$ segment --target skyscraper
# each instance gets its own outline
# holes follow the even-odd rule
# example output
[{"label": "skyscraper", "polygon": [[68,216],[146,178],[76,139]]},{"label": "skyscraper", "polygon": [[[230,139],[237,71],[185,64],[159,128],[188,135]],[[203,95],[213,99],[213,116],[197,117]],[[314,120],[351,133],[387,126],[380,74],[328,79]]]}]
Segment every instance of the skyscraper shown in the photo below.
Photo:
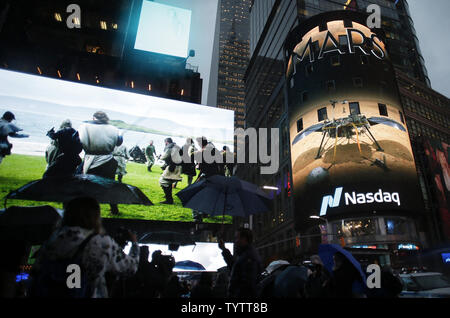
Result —
[{"label": "skyscraper", "polygon": [[235,127],[244,127],[245,89],[243,79],[249,60],[249,12],[250,0],[220,0],[220,26],[218,82],[217,93],[217,107],[233,110],[235,111]]},{"label": "skyscraper", "polygon": [[[405,0],[396,1],[384,0],[376,1],[354,0],[350,3],[346,0],[258,0],[251,3],[250,14],[250,61],[245,76],[246,97],[245,126],[257,128],[263,127],[280,129],[280,163],[278,173],[273,175],[259,175],[259,167],[249,167],[239,172],[241,177],[260,186],[269,185],[278,188],[273,192],[274,202],[271,212],[256,217],[250,222],[255,232],[256,240],[262,254],[266,261],[293,256],[301,249],[308,248],[311,240],[296,237],[297,232],[293,223],[295,209],[292,198],[292,175],[288,116],[288,103],[286,91],[290,84],[286,82],[285,60],[287,56],[283,46],[288,35],[298,25],[306,22],[308,18],[324,12],[346,10],[365,12],[368,5],[374,3],[381,5],[382,27],[385,36],[386,49],[395,70],[427,88],[430,84],[408,9],[408,4]],[[421,227],[417,229],[421,237],[426,228],[424,223],[419,222]],[[405,119],[411,136],[410,120],[407,112],[405,112]],[[302,236],[317,235],[317,233],[302,232]],[[403,91],[399,90],[404,104]],[[359,82],[352,85],[365,85]]]},{"label": "skyscraper", "polygon": [[382,19],[381,24],[381,28],[385,31],[387,48],[391,59],[395,67],[407,75],[424,83],[430,87],[430,82],[423,58],[421,54],[419,42],[415,31],[413,22],[410,16],[409,7],[407,1],[381,0],[382,1],[364,0],[299,0],[297,3],[300,22],[319,13],[336,10],[352,10],[366,12],[368,6],[372,4],[376,4],[380,6]]}]

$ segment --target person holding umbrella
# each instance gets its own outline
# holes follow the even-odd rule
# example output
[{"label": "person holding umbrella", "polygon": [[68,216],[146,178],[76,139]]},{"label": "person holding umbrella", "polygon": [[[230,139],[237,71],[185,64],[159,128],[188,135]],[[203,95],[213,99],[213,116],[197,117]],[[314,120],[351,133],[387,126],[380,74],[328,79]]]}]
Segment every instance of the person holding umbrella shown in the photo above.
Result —
[{"label": "person holding umbrella", "polygon": [[324,298],[329,296],[327,293],[327,289],[326,287],[330,279],[330,275],[319,256],[317,255],[312,255],[310,258],[311,263],[310,266],[311,273],[308,277],[307,281],[305,285],[305,296],[308,298]]},{"label": "person holding umbrella", "polygon": [[240,228],[237,233],[235,244],[235,255],[233,256],[229,250],[225,248],[223,240],[219,241],[218,245],[221,250],[225,261],[228,267],[231,271],[228,292],[228,297],[235,298],[253,298],[257,296],[257,284],[259,280],[262,269],[260,258],[256,250],[253,246],[253,235],[251,229]]},{"label": "person holding umbrella", "polygon": [[334,261],[333,273],[332,277],[329,282],[329,289],[330,293],[333,298],[355,298],[356,296],[353,290],[354,284],[356,282],[362,283],[361,277],[358,271],[348,259],[341,252],[336,252],[333,257]]}]

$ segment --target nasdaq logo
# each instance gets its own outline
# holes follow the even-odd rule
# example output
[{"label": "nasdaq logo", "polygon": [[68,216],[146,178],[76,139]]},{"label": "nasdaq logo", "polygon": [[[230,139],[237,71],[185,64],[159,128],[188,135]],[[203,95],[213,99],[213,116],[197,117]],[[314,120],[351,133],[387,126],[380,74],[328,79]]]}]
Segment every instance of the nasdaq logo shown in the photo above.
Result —
[{"label": "nasdaq logo", "polygon": [[[394,203],[398,205],[396,206],[401,206],[399,193],[395,192],[394,193],[384,192],[381,188],[377,192],[357,193],[354,191],[350,193],[345,191],[344,196],[344,201],[347,206],[351,204],[354,205],[366,204],[377,203]],[[320,212],[320,216],[326,215],[328,208],[334,208],[339,207],[343,191],[343,187],[339,187],[335,189],[334,197],[333,195],[327,195],[323,197]]]},{"label": "nasdaq logo", "polygon": [[328,207],[332,208],[337,207],[340,205],[340,201],[343,189],[343,187],[335,188],[335,192],[334,196],[330,195],[324,196],[322,202],[320,213],[320,216],[326,215],[326,214]]}]

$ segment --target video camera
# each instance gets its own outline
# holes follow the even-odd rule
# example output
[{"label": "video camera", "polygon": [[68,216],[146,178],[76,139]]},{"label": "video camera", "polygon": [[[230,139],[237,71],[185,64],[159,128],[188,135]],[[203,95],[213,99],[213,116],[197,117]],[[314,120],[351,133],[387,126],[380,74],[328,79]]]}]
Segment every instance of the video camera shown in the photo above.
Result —
[{"label": "video camera", "polygon": [[122,248],[124,248],[130,240],[133,232],[123,227],[119,227],[114,233],[110,234],[110,235],[118,245]]}]

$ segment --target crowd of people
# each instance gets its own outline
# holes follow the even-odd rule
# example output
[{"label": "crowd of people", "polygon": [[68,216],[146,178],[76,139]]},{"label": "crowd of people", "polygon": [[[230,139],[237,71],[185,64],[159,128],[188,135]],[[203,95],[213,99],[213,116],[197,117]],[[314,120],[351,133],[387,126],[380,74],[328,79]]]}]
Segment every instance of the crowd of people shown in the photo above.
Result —
[{"label": "crowd of people", "polygon": [[[234,243],[234,254],[226,248],[223,241],[219,239],[218,245],[227,266],[216,273],[202,272],[197,280],[187,280],[173,271],[176,259],[170,255],[164,255],[158,250],[153,252],[149,262],[149,250],[147,246],[139,246],[135,234],[128,231],[127,236],[123,242],[105,233],[101,221],[99,204],[96,200],[88,197],[81,197],[72,200],[65,205],[64,217],[53,233],[37,252],[31,275],[26,287],[22,291],[22,296],[33,297],[104,298],[270,298],[396,298],[402,290],[402,283],[389,268],[383,268],[381,275],[381,289],[367,289],[358,270],[343,254],[336,252],[332,271],[328,271],[319,255],[312,255],[307,262],[294,262],[280,261],[274,262],[264,269],[257,251],[253,244],[253,235],[250,229],[242,228],[237,231]],[[71,272],[66,269],[74,264],[79,266],[81,275],[78,288],[68,288]],[[124,248],[128,241],[132,243],[128,254],[124,254]],[[0,285],[6,283],[3,274]]]},{"label": "crowd of people", "polygon": [[[158,251],[154,252],[150,262],[148,247],[138,245],[135,233],[127,232],[125,241],[131,242],[131,248],[128,254],[123,253],[124,244],[105,233],[101,223],[100,206],[94,198],[80,197],[65,204],[63,219],[51,236],[39,250],[26,294],[31,297],[74,297],[97,298],[120,297],[159,298],[207,298],[211,297],[224,298],[286,297],[315,298],[396,297],[402,290],[402,284],[389,268],[382,269],[382,289],[368,290],[355,266],[341,253],[334,254],[334,266],[332,271],[327,270],[319,255],[312,256],[307,264],[298,261],[279,263],[264,270],[257,250],[253,245],[252,231],[243,227],[237,231],[234,247],[234,254],[226,248],[223,241],[219,240],[218,245],[228,269],[215,275],[208,272],[201,273],[199,280],[194,284],[180,278],[173,271],[175,259]],[[77,132],[69,120],[65,120],[57,132],[52,129],[47,134],[52,141],[45,154],[48,165],[43,177],[70,175],[78,173],[91,174],[111,179],[117,175],[120,183],[126,172],[126,164],[129,154],[123,144],[123,138],[116,127],[109,124],[109,118],[103,111],[94,113],[92,121],[84,122]],[[161,204],[173,204],[172,190],[181,179],[181,174],[188,175],[188,185],[214,175],[232,175],[233,165],[226,163],[209,162],[203,158],[207,151],[209,155],[230,156],[229,148],[225,147],[221,152],[203,136],[197,139],[199,150],[190,137],[181,148],[170,138],[166,138],[164,152],[158,157],[152,141],[145,150],[148,172],[152,169],[156,158],[164,161],[159,183],[165,194],[165,200]],[[15,119],[12,113],[6,112],[0,122],[0,160],[11,153],[11,145],[6,137],[18,137],[19,128],[10,122]],[[81,270],[81,288],[67,288],[67,267],[71,264],[78,264]],[[2,275],[0,277],[2,294],[11,275]],[[197,211],[193,211],[196,221],[205,216]],[[118,214],[117,205],[111,205],[112,214]],[[84,149],[85,155],[82,161],[80,154]],[[199,169],[197,180],[193,180]]]}]

